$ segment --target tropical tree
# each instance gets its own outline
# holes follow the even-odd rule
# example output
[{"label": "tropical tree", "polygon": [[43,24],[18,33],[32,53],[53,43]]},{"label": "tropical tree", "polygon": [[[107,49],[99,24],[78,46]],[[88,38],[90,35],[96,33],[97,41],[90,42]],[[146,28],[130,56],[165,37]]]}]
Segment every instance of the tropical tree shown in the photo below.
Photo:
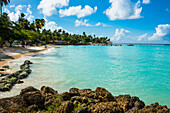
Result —
[{"label": "tropical tree", "polygon": [[35,26],[38,32],[40,32],[40,28],[41,30],[43,26],[44,28],[45,24],[45,20],[43,19],[36,19],[35,22]]},{"label": "tropical tree", "polygon": [[86,33],[84,32],[83,31],[83,36],[86,37]]},{"label": "tropical tree", "polygon": [[30,25],[30,30],[32,31],[36,31],[36,29],[34,28],[36,28],[34,20]]},{"label": "tropical tree", "polygon": [[60,33],[63,31],[60,29],[57,31]]},{"label": "tropical tree", "polygon": [[0,0],[0,18],[2,15],[2,6],[4,5],[8,5],[6,4],[10,3],[10,0]]},{"label": "tropical tree", "polygon": [[18,22],[22,28],[23,29],[30,30],[30,23],[25,17],[24,19],[25,15],[24,13],[21,13],[19,17]]},{"label": "tropical tree", "polygon": [[8,14],[4,13],[3,14],[0,18],[0,31],[1,43],[0,41],[1,45],[0,46],[3,47],[3,41],[7,38],[8,38],[11,32],[10,26],[11,28],[12,24],[8,16]]}]

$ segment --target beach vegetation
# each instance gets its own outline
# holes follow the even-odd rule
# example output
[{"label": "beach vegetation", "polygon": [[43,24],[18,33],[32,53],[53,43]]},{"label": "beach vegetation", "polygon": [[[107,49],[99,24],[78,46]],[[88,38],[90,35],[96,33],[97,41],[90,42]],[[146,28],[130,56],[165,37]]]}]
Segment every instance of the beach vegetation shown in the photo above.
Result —
[{"label": "beach vegetation", "polygon": [[1,44],[3,47],[3,44],[7,42],[10,44],[10,48],[15,40],[22,43],[18,43],[23,45],[26,43],[24,42],[29,42],[30,45],[38,45],[40,42],[42,46],[45,42],[45,44],[67,45],[80,45],[97,44],[107,44],[107,40],[108,41],[110,40],[106,38],[108,37],[96,37],[96,35],[94,35],[94,38],[92,35],[88,35],[84,32],[83,31],[82,35],[78,34],[73,34],[69,33],[64,30],[60,29],[55,29],[57,30],[52,31],[49,29],[45,29],[45,20],[43,19],[35,19],[35,20],[31,22],[24,17],[27,16],[23,13],[20,14],[19,17],[18,21],[15,22],[11,21],[7,13],[3,13],[3,14],[0,18],[0,30]]}]

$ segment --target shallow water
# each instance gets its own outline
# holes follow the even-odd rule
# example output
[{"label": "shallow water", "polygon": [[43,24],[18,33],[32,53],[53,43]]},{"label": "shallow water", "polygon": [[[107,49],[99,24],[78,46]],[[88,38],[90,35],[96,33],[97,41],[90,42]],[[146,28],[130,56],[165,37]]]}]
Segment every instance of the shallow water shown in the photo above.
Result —
[{"label": "shallow water", "polygon": [[30,59],[34,64],[30,66],[33,71],[28,78],[24,80],[24,84],[15,85],[10,92],[0,93],[0,98],[4,97],[8,97],[14,95],[19,94],[21,89],[31,85],[39,89],[44,85],[53,87],[55,89],[60,92],[67,91],[72,87],[83,88],[90,88],[94,90],[97,87],[104,87],[114,95],[126,94],[130,94],[132,96],[137,96],[147,104],[147,105],[156,102],[156,101],[163,105],[170,107],[170,46],[156,45],[138,45],[131,47],[125,45],[121,46],[65,46],[58,48],[53,48],[46,51],[43,54],[32,57],[26,57],[21,58],[14,62],[12,67],[16,67],[18,68],[20,64],[22,64],[25,59]]}]

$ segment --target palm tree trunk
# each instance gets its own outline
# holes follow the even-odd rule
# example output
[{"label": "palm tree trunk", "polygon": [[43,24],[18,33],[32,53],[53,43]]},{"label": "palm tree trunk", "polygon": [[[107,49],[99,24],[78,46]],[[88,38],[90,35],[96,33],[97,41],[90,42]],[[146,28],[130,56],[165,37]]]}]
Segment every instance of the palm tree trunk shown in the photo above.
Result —
[{"label": "palm tree trunk", "polygon": [[0,18],[2,15],[2,3],[1,5],[2,1],[3,0],[0,0]]}]

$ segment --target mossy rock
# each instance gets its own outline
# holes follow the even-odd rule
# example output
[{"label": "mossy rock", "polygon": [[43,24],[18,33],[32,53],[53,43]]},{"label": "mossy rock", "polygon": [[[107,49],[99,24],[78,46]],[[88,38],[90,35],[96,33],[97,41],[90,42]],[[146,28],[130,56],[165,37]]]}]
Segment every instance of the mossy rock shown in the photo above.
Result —
[{"label": "mossy rock", "polygon": [[9,69],[9,67],[10,66],[6,65],[1,68],[4,68]]},{"label": "mossy rock", "polygon": [[25,71],[23,71],[23,72],[19,74],[18,78],[21,79],[26,78],[28,75],[29,74]]},{"label": "mossy rock", "polygon": [[0,71],[5,71],[5,69],[0,69]]},{"label": "mossy rock", "polygon": [[15,84],[16,83],[18,79],[15,77],[13,77],[9,80],[10,84]]},{"label": "mossy rock", "polygon": [[29,74],[33,71],[30,69],[25,69],[24,71],[28,73]]},{"label": "mossy rock", "polygon": [[18,71],[14,72],[16,73],[11,74],[11,76],[16,77],[18,77],[23,71],[24,70],[20,70]]}]

